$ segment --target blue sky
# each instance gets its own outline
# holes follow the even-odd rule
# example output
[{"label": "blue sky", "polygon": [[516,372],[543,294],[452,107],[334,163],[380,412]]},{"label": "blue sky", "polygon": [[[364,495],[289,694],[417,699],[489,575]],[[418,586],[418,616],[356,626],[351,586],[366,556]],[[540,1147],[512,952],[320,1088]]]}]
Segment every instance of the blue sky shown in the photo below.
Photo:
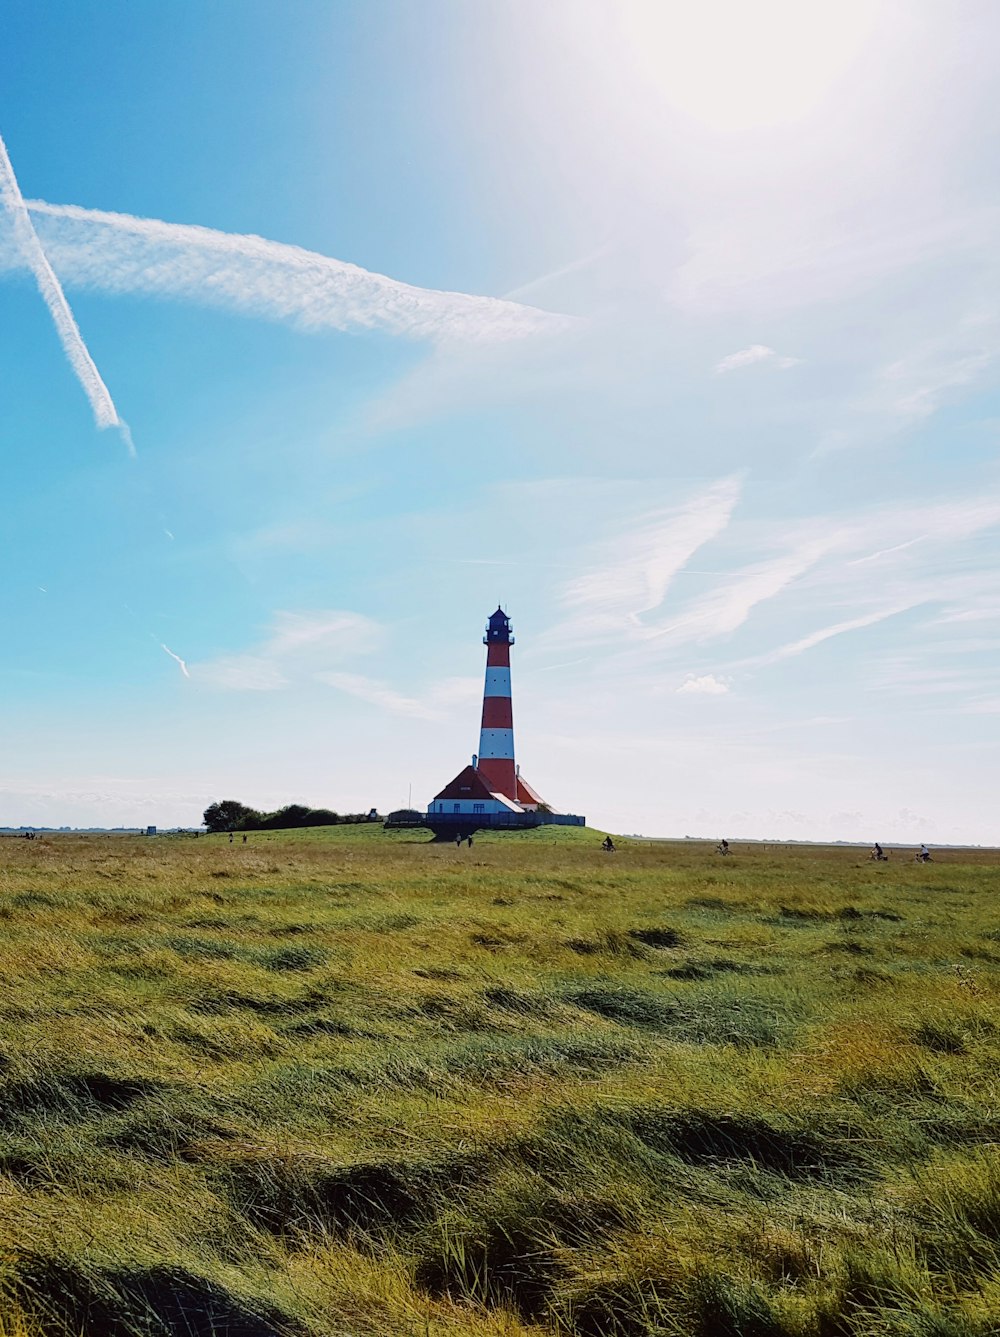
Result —
[{"label": "blue sky", "polygon": [[515,620],[514,705],[519,763],[549,801],[616,830],[675,835],[1000,842],[993,792],[1000,718],[998,175],[1000,13],[992,3],[760,3],[414,3],[245,0],[11,4],[0,57],[0,129],[12,166],[0,209],[0,447],[5,497],[0,824],[192,824],[213,798],[382,809],[429,800],[476,749],[485,619],[500,598]]}]

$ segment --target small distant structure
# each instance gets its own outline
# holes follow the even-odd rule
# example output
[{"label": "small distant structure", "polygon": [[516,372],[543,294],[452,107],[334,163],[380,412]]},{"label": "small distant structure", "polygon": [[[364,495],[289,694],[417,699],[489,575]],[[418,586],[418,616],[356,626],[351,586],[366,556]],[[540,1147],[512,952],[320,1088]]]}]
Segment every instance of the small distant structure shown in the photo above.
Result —
[{"label": "small distant structure", "polygon": [[[515,642],[511,621],[501,606],[489,617],[483,642],[488,649],[478,754],[433,799],[418,823],[440,834],[468,834],[480,828],[524,828],[552,824],[585,826],[584,816],[556,812],[522,777],[515,759],[510,666],[510,648]],[[394,813],[385,825],[417,825],[412,819],[393,821]]]},{"label": "small distant structure", "polygon": [[157,835],[157,827],[154,825],[147,825],[145,834],[148,837]]}]

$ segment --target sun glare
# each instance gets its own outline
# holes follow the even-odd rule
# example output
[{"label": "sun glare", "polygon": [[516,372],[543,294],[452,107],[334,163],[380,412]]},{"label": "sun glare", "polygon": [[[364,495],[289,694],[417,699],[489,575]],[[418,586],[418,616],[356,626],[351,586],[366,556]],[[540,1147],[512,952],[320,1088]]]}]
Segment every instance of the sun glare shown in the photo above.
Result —
[{"label": "sun glare", "polygon": [[875,17],[878,0],[711,0],[640,0],[623,11],[628,40],[633,44],[637,66],[676,109],[719,130],[749,129],[794,120],[817,103],[862,45]]}]

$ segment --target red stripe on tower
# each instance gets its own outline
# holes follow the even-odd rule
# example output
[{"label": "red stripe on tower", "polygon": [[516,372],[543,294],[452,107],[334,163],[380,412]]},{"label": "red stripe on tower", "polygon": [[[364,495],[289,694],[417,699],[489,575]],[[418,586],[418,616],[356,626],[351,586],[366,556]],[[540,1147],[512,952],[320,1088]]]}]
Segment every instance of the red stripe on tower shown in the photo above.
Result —
[{"label": "red stripe on tower", "polygon": [[511,701],[509,697],[485,697],[483,703],[482,728],[491,729],[512,729],[512,712]]},{"label": "red stripe on tower", "polygon": [[514,643],[511,622],[500,607],[489,618],[484,639],[487,649],[487,660],[478,766],[493,790],[516,802],[518,789],[514,752],[510,673],[510,646]]}]

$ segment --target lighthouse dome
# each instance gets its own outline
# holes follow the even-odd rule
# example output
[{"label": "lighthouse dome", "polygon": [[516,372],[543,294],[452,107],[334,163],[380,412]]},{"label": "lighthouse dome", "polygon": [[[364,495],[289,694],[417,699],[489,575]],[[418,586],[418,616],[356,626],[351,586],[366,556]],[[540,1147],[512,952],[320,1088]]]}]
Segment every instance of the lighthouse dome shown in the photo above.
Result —
[{"label": "lighthouse dome", "polygon": [[496,643],[513,644],[512,623],[502,608],[498,607],[488,620],[484,640],[485,644]]}]

